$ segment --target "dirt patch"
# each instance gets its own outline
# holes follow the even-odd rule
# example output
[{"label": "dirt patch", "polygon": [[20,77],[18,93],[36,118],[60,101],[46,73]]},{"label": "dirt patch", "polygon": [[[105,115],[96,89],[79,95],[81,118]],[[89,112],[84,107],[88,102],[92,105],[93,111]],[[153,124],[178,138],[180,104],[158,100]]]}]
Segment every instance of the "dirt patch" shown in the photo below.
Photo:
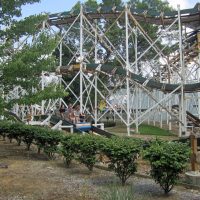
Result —
[{"label": "dirt patch", "polygon": [[69,169],[66,169],[61,159],[54,161],[49,161],[43,154],[39,155],[33,150],[29,152],[25,150],[25,146],[17,146],[15,143],[9,144],[0,140],[0,163],[5,163],[9,167],[6,169],[0,169],[0,199],[4,200],[7,199],[31,199],[35,200],[44,199],[52,200],[57,199],[69,200],[82,199],[96,199],[94,190],[92,186],[89,182],[90,173],[88,175],[88,170],[82,166],[76,164]]},{"label": "dirt patch", "polygon": [[[0,168],[0,200],[75,200],[101,200],[103,195],[109,192],[109,186],[115,184],[121,187],[119,181],[115,176],[114,173],[95,168],[93,173],[90,173],[86,167],[74,162],[70,168],[66,168],[61,157],[59,157],[53,161],[48,160],[46,156],[42,154],[37,154],[36,150],[32,147],[31,151],[26,151],[24,145],[18,147],[15,142],[10,144],[9,142],[0,140],[0,163],[6,164],[9,168]],[[163,193],[155,183],[150,179],[147,179],[134,177],[129,180],[127,185],[133,187],[136,194],[144,199],[163,199]],[[184,196],[189,196],[189,199],[195,200],[199,199],[200,195],[199,191],[195,191],[187,190],[182,187],[177,187],[167,199],[169,200],[180,199],[182,192],[185,192]],[[148,166],[145,162],[141,161],[139,162],[144,166],[143,170],[148,172]]]}]

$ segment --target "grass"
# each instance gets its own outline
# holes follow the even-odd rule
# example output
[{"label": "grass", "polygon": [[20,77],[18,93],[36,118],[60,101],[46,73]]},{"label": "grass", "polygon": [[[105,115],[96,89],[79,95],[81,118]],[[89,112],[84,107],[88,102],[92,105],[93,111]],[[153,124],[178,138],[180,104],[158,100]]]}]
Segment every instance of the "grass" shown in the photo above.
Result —
[{"label": "grass", "polygon": [[139,128],[139,133],[143,135],[149,135],[164,136],[174,136],[174,135],[171,131],[160,128],[155,126],[144,124],[142,125],[140,125]]},{"label": "grass", "polygon": [[133,187],[129,185],[122,187],[114,185],[109,185],[111,186],[106,187],[105,191],[101,193],[103,194],[101,199],[104,200],[142,200],[145,198],[142,198],[134,194],[134,189]]},{"label": "grass", "polygon": [[[139,132],[141,135],[145,135],[160,136],[174,136],[176,135],[172,132],[168,130],[163,129],[152,125],[143,124],[139,126]],[[127,132],[126,126],[122,124],[117,124],[117,126],[113,127],[111,127],[107,129],[108,131],[118,135],[122,133],[123,133],[123,134]],[[135,128],[135,126],[133,126],[132,125],[131,130],[134,130],[132,133],[134,134]]]}]

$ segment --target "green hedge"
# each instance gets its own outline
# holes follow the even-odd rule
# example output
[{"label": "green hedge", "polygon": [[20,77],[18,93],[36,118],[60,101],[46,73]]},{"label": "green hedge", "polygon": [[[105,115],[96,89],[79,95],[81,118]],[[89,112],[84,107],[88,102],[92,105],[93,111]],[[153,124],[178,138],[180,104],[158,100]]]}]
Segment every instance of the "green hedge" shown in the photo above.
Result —
[{"label": "green hedge", "polygon": [[10,140],[15,139],[17,140],[19,145],[22,141],[26,144],[28,151],[33,143],[38,146],[38,152],[42,151],[41,150],[49,156],[49,158],[54,158],[55,153],[58,153],[58,150],[64,156],[67,167],[69,165],[72,159],[77,159],[81,163],[85,165],[91,172],[95,164],[98,160],[98,155],[103,154],[107,156],[110,161],[109,165],[110,169],[114,170],[116,174],[120,179],[123,185],[130,176],[133,175],[137,168],[136,160],[141,150],[142,145],[140,140],[124,138],[114,137],[109,139],[98,136],[90,135],[79,135],[75,134],[67,135],[63,136],[62,132],[40,127],[27,125],[20,123],[0,122],[0,134],[4,137],[8,137]]},{"label": "green hedge", "polygon": [[109,168],[114,171],[121,181],[122,185],[124,185],[127,179],[136,172],[137,168],[136,161],[141,151],[143,144],[142,140],[135,139],[115,137],[109,139],[91,135],[69,135],[63,138],[61,147],[61,151],[64,157],[65,157],[66,165],[69,167],[71,160],[76,158],[79,162],[83,163],[91,172],[94,165],[98,160],[98,154],[105,155],[109,160]]},{"label": "green hedge", "polygon": [[0,121],[0,134],[4,139],[7,138],[11,141],[15,139],[19,145],[23,141],[29,150],[31,145],[34,144],[38,147],[38,154],[41,150],[51,158],[54,158],[55,153],[60,153],[65,159],[66,165],[69,166],[72,160],[76,159],[87,167],[92,172],[95,163],[99,161],[99,155],[104,155],[108,158],[109,168],[114,171],[116,175],[121,181],[122,185],[124,185],[129,177],[133,175],[137,170],[137,159],[142,151],[145,159],[149,160],[151,167],[151,175],[160,186],[164,189],[165,193],[169,192],[177,181],[180,173],[184,170],[188,162],[190,154],[190,150],[188,144],[184,144],[177,142],[152,141],[148,143],[139,139],[118,137],[106,138],[87,134],[87,135],[70,134],[64,135],[63,132],[35,126],[26,125],[22,123],[12,123],[8,121]]},{"label": "green hedge", "polygon": [[39,153],[41,149],[50,157],[48,158],[53,158],[54,154],[58,152],[58,145],[61,141],[63,136],[63,134],[61,131],[57,131],[46,128],[38,127],[36,126],[26,125],[22,123],[14,123],[7,121],[1,121],[0,124],[0,136],[2,136],[5,140],[6,136],[11,142],[14,138],[18,143],[18,145],[20,145],[22,141],[26,144],[27,150],[30,150],[30,146],[33,144],[37,145]]}]

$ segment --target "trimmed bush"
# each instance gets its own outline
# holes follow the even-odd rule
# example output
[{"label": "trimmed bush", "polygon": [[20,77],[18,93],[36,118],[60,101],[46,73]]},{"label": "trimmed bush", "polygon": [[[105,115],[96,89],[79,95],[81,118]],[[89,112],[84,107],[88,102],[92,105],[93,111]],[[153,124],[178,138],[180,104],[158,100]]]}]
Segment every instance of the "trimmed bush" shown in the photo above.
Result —
[{"label": "trimmed bush", "polygon": [[3,138],[4,141],[5,139],[8,135],[10,132],[10,127],[12,123],[8,121],[1,121],[0,124],[0,136],[4,137]]},{"label": "trimmed bush", "polygon": [[55,154],[58,153],[59,153],[58,146],[61,141],[62,141],[63,135],[61,131],[49,130],[48,131],[46,135],[46,143],[44,149],[44,153],[46,153],[50,159],[54,159],[55,158]]},{"label": "trimmed bush", "polygon": [[30,149],[30,147],[34,140],[35,136],[35,134],[34,127],[33,127],[30,125],[23,125],[21,131],[22,137],[22,141],[26,144],[28,152]]},{"label": "trimmed bush", "polygon": [[46,129],[39,127],[34,127],[35,131],[34,136],[35,145],[37,145],[38,151],[38,153],[40,153],[42,149],[43,151],[46,145],[47,138],[48,136],[47,137],[48,131],[48,129]]},{"label": "trimmed bush", "polygon": [[76,135],[68,135],[66,136],[65,136],[61,142],[62,145],[61,146],[60,151],[64,157],[65,159],[65,163],[67,167],[69,167],[71,163],[71,161],[75,158],[75,154],[74,147],[73,145],[75,141],[73,141],[77,139],[74,136]]},{"label": "trimmed bush", "polygon": [[84,135],[78,138],[80,139],[77,141],[76,148],[78,155],[78,160],[82,163],[91,171],[92,171],[95,164],[97,160],[96,159],[97,151],[98,153],[99,149],[100,137],[91,135]]},{"label": "trimmed bush", "polygon": [[150,147],[145,150],[144,153],[144,159],[147,159],[150,163],[151,167],[151,171],[150,172],[152,177],[155,181],[155,182],[159,184],[166,194],[170,192],[175,184],[176,184],[179,178],[179,174],[182,173],[187,166],[190,155],[190,149],[187,143],[171,142],[162,141],[156,140],[151,143]]},{"label": "trimmed bush", "polygon": [[136,161],[138,157],[141,150],[142,144],[141,140],[132,139],[126,138],[113,137],[113,138],[105,140],[104,141],[101,145],[101,150],[110,160],[109,168],[115,171],[116,175],[120,178],[122,185],[125,185],[127,179],[137,171],[137,166]]},{"label": "trimmed bush", "polygon": [[98,137],[91,135],[68,135],[63,139],[62,144],[61,151],[63,155],[65,158],[66,165],[69,166],[71,162],[72,159],[75,158],[80,162],[83,163],[91,172],[93,169],[93,167],[97,160],[96,161],[96,156],[99,150],[100,137]]},{"label": "trimmed bush", "polygon": [[0,124],[0,135],[4,137],[8,137],[10,141],[15,138],[20,146],[21,141],[22,141],[26,144],[27,148],[27,150],[31,150],[30,149],[31,144],[35,143],[36,144],[38,148],[38,153],[42,149],[47,154],[49,158],[54,158],[55,153],[59,152],[58,151],[58,145],[62,139],[62,135],[63,135],[61,131],[57,131],[46,128],[39,127],[35,126],[27,125],[20,123],[13,123],[5,121],[1,121]]},{"label": "trimmed bush", "polygon": [[13,139],[15,139],[20,147],[21,142],[23,137],[22,130],[24,127],[22,123],[14,123],[10,125],[9,129],[10,129],[9,131],[8,138]]}]

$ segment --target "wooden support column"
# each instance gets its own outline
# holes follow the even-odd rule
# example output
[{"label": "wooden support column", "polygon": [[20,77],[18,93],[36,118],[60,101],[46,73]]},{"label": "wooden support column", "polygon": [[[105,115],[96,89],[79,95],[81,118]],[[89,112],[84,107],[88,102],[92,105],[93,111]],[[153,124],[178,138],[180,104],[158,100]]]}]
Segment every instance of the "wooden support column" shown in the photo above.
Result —
[{"label": "wooden support column", "polygon": [[196,157],[197,155],[197,137],[196,139],[195,135],[192,135],[190,136],[191,144],[192,153],[191,158],[191,170],[194,171],[198,171],[198,166]]}]

